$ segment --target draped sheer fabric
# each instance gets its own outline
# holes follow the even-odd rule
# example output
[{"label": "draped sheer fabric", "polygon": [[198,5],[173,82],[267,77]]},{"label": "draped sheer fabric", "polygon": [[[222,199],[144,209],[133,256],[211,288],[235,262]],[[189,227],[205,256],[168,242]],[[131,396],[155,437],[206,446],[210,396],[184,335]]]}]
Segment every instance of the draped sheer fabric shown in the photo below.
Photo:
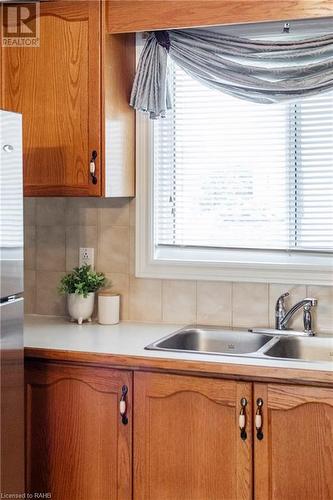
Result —
[{"label": "draped sheer fabric", "polygon": [[212,31],[208,29],[199,29],[161,31],[150,33],[141,54],[131,94],[130,105],[137,110],[149,113],[151,119],[165,117],[167,110],[172,108],[168,87],[167,72],[168,57],[194,78],[200,81],[205,85],[239,98],[258,103],[275,103],[289,101],[320,94],[333,90],[333,33],[299,40],[256,40]]}]

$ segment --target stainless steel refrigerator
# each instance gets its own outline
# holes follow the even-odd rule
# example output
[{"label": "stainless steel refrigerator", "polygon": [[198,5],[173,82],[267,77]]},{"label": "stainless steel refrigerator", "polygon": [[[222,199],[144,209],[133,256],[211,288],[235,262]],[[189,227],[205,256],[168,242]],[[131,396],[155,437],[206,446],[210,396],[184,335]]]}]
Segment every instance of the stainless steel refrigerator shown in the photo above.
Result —
[{"label": "stainless steel refrigerator", "polygon": [[23,345],[23,202],[22,175],[22,118],[20,114],[8,112],[0,110],[0,420],[0,497],[5,498],[4,494],[15,493],[24,493],[24,368]]}]

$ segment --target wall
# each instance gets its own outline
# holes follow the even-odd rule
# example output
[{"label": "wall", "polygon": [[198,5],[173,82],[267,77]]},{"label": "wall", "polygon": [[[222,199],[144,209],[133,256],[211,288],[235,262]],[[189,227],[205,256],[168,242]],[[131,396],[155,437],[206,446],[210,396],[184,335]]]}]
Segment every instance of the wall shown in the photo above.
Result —
[{"label": "wall", "polygon": [[[274,307],[277,296],[288,289],[292,303],[308,295],[318,298],[316,330],[333,332],[333,287],[271,284],[239,283],[147,279],[138,279],[134,277],[135,233],[135,200],[124,199],[60,198],[25,198],[25,287],[26,311],[30,313],[57,315],[66,315],[65,299],[57,295],[57,285],[62,275],[78,264],[78,247],[83,246],[95,248],[95,267],[104,272],[113,283],[114,290],[122,294],[121,317],[125,320],[160,322],[215,324],[238,327],[263,326],[274,326]],[[293,328],[302,328],[302,315],[300,311],[295,321]]]}]

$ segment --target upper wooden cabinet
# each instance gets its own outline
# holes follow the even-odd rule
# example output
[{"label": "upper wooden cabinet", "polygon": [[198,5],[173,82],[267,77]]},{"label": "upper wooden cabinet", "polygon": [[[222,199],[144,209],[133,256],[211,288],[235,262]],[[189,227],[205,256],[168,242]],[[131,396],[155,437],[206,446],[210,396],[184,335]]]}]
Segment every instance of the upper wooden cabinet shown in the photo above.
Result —
[{"label": "upper wooden cabinet", "polygon": [[[128,105],[129,95],[135,69],[135,48],[133,35],[112,36],[105,33],[104,1],[73,1],[58,0],[40,3],[40,38],[39,47],[2,47],[1,108],[21,112],[23,116],[24,178],[25,196],[132,196],[134,192],[134,113]],[[94,158],[95,167],[96,184],[90,172],[90,161]]]},{"label": "upper wooden cabinet", "polygon": [[255,412],[258,398],[262,400],[262,439],[258,439],[256,429],[254,439],[255,489],[255,500],[328,500],[333,498],[333,390],[324,388],[270,384],[254,384],[254,398]]},{"label": "upper wooden cabinet", "polygon": [[[31,493],[40,492],[51,492],[53,500],[129,500],[132,496],[132,411],[131,407],[132,383],[132,373],[109,369],[47,364],[48,363],[27,363],[26,371],[27,443],[27,491]],[[127,424],[123,422],[119,412],[119,404],[123,386],[127,386],[126,405]]]},{"label": "upper wooden cabinet", "polygon": [[[252,496],[252,460],[251,403],[252,389],[250,383],[203,378],[150,373],[135,373],[134,418],[134,498],[138,500],[189,500],[250,500]],[[247,436],[242,440],[239,427],[240,401],[242,397],[247,399],[245,424]]]},{"label": "upper wooden cabinet", "polygon": [[111,33],[167,29],[242,23],[300,19],[333,16],[333,5],[332,0],[243,0],[127,0],[106,0],[107,6],[107,29]]}]

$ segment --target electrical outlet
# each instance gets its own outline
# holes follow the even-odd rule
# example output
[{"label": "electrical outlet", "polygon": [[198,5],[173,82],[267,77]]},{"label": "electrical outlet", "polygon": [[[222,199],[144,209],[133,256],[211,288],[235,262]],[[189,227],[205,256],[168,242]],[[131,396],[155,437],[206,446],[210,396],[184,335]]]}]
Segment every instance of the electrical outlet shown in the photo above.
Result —
[{"label": "electrical outlet", "polygon": [[85,264],[90,265],[92,269],[93,267],[94,269],[94,248],[89,248],[83,247],[85,248],[80,248],[79,253],[79,265],[81,266]]}]

